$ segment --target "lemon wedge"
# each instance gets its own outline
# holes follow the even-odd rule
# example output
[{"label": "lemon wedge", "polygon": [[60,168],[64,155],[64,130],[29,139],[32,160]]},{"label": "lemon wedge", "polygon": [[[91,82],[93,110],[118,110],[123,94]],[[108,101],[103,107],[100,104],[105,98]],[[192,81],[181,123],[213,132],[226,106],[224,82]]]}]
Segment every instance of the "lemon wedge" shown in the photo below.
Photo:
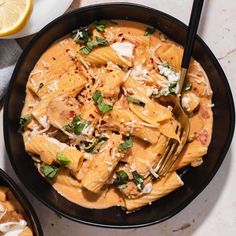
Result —
[{"label": "lemon wedge", "polygon": [[33,0],[0,0],[0,37],[10,35],[15,33],[22,29],[26,23],[30,16],[33,4]]}]

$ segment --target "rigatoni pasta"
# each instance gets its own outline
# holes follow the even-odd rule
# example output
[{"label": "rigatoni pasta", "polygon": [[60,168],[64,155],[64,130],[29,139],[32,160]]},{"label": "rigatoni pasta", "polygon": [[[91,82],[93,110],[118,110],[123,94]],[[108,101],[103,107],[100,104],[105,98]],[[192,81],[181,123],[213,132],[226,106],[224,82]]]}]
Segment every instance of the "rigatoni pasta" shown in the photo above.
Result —
[{"label": "rigatoni pasta", "polygon": [[23,134],[26,151],[31,155],[39,172],[49,181],[58,192],[71,201],[89,208],[105,208],[113,206],[121,206],[130,212],[151,203],[181,187],[183,183],[176,171],[188,165],[196,166],[201,164],[211,139],[213,121],[212,114],[212,92],[207,76],[199,63],[192,59],[181,97],[181,104],[189,118],[190,124],[190,131],[188,140],[178,160],[166,177],[162,178],[156,173],[161,158],[164,154],[169,142],[180,139],[178,131],[180,126],[173,113],[173,108],[166,97],[176,95],[180,73],[180,67],[184,48],[167,38],[155,28],[135,22],[119,20],[103,20],[80,29],[73,31],[71,35],[64,37],[53,44],[41,57],[30,74],[26,89],[26,98],[20,123]]}]

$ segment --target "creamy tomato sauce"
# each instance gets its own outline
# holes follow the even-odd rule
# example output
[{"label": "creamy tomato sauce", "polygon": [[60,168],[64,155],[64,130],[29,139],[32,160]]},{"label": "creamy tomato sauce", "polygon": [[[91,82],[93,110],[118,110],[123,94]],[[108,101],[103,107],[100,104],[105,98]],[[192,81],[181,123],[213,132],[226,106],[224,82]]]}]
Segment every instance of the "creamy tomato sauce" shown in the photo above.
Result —
[{"label": "creamy tomato sauce", "polygon": [[[207,149],[211,139],[213,122],[212,107],[212,91],[206,74],[199,63],[193,59],[190,65],[187,78],[189,88],[183,91],[181,103],[185,111],[189,116],[190,130],[188,141],[179,159],[173,168],[171,173],[161,181],[155,180],[155,169],[169,139],[173,137],[168,134],[175,132],[176,122],[171,112],[172,107],[164,107],[158,103],[158,97],[167,96],[174,91],[178,80],[183,49],[160,32],[144,24],[116,19],[116,23],[108,22],[104,24],[104,31],[100,32],[95,24],[91,26],[93,38],[89,46],[83,41],[85,37],[84,32],[77,31],[73,38],[67,36],[60,39],[44,52],[31,73],[27,84],[25,104],[22,112],[22,116],[31,115],[25,126],[23,136],[27,151],[32,155],[41,174],[47,178],[58,192],[69,200],[87,208],[107,208],[113,206],[122,206],[131,211],[154,201],[183,185],[175,170],[187,165],[198,166],[201,162],[201,158],[207,153]],[[35,135],[55,138],[57,142],[49,143],[42,148],[30,143]],[[82,159],[77,162],[73,156],[66,156],[63,150],[77,147]],[[116,143],[120,145],[123,141],[126,146],[123,150],[113,146],[104,158],[101,153],[110,145]],[[91,141],[92,145],[99,146],[95,152],[86,151],[86,140]],[[95,160],[100,158],[107,171],[96,172],[99,168],[99,163],[94,164]],[[91,92],[97,90],[101,93],[103,100],[96,100]],[[163,125],[169,122],[170,128],[161,131],[157,128]],[[100,47],[108,51],[104,54],[96,54]],[[73,119],[79,115],[82,120],[73,125]],[[97,133],[106,135],[103,141],[99,141]],[[137,118],[129,120],[121,115],[129,115]],[[113,115],[116,109],[125,109],[119,114]],[[144,95],[146,103],[141,100],[140,90]],[[118,177],[123,178],[117,189]],[[79,126],[85,119],[87,123],[83,127]],[[158,105],[162,111],[152,110]],[[133,95],[131,102],[125,98]],[[86,179],[89,174],[93,183]],[[132,142],[127,140],[128,136],[132,138]],[[160,114],[164,114],[167,118],[162,118]],[[46,149],[50,143],[51,150]],[[67,85],[62,83],[68,79]],[[92,168],[97,176],[93,176]],[[120,118],[114,122],[114,117]],[[71,88],[74,83],[76,88]],[[105,108],[109,111],[100,110]]]}]

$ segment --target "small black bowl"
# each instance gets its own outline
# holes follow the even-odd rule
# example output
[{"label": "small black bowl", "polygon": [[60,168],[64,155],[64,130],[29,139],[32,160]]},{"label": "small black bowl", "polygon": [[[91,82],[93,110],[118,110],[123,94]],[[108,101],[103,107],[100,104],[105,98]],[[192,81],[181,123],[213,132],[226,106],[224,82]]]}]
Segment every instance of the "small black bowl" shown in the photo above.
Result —
[{"label": "small black bowl", "polygon": [[22,136],[17,133],[19,119],[24,102],[25,94],[25,88],[28,77],[35,64],[44,51],[55,41],[78,27],[85,26],[96,20],[105,18],[110,19],[127,19],[152,25],[164,33],[175,41],[183,45],[186,37],[186,25],[174,18],[157,10],[135,4],[119,3],[112,3],[85,7],[62,16],[53,21],[40,31],[32,40],[21,56],[16,66],[13,74],[5,101],[4,116],[4,134],[5,142],[11,163],[16,173],[25,186],[41,201],[50,208],[62,215],[70,219],[80,222],[92,225],[109,227],[126,228],[145,226],[160,222],[169,218],[179,212],[185,207],[208,185],[220,166],[227,152],[231,142],[234,130],[235,120],[235,115],[233,99],[228,82],[224,73],[216,58],[204,42],[198,37],[197,37],[193,53],[194,58],[199,61],[208,75],[214,93],[213,97],[214,109],[214,124],[212,140],[207,154],[202,165],[189,171],[182,176],[185,185],[181,188],[156,202],[132,214],[126,214],[123,210],[118,207],[98,210],[94,209],[88,209],[75,204],[67,200],[55,191],[51,185],[39,174],[29,156],[25,151]]},{"label": "small black bowl", "polygon": [[25,213],[27,217],[27,221],[29,222],[29,226],[31,227],[34,236],[43,236],[43,234],[40,223],[36,214],[33,208],[30,203],[27,199],[26,197],[14,181],[1,169],[0,170],[0,186],[4,186],[9,188],[9,189],[20,204],[24,210]]}]

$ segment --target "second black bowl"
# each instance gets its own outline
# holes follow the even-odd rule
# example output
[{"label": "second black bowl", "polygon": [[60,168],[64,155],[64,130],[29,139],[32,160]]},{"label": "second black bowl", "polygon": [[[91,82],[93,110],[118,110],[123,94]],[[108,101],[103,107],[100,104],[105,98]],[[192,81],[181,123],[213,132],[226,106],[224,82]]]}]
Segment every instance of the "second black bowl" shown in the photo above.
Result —
[{"label": "second black bowl", "polygon": [[3,186],[8,187],[9,189],[13,194],[16,199],[22,207],[26,215],[29,225],[33,232],[33,235],[36,236],[43,236],[43,234],[40,223],[36,214],[34,210],[29,202],[23,193],[19,188],[15,182],[1,169],[0,170],[0,185]]},{"label": "second black bowl", "polygon": [[[201,64],[208,75],[213,92],[213,102],[216,106],[213,108],[214,118],[214,124],[212,140],[207,154],[202,165],[189,171],[182,176],[185,185],[176,191],[148,206],[132,214],[127,214],[122,209],[115,207],[99,210],[84,208],[69,201],[56,192],[53,188],[38,172],[34,166],[33,162],[25,151],[22,136],[17,133],[19,120],[25,96],[25,88],[28,77],[35,64],[44,51],[55,41],[78,27],[87,25],[96,20],[105,18],[110,19],[127,19],[152,25],[164,33],[178,43],[183,45],[186,35],[186,26],[176,19],[159,11],[139,5],[123,4],[108,4],[91,6],[82,8],[58,18],[49,24],[36,35],[24,51],[17,64],[12,77],[6,98],[4,113],[4,133],[5,141],[10,160],[16,173],[25,186],[41,201],[50,208],[62,215],[68,218],[76,221],[93,225],[123,228],[145,226],[160,222],[176,214],[189,204],[207,185],[211,180],[220,166],[228,150],[234,131],[234,106],[231,92],[225,75],[216,59],[210,50],[202,40],[198,37],[195,44],[193,55]],[[222,131],[222,124],[224,124],[224,128]]]}]

